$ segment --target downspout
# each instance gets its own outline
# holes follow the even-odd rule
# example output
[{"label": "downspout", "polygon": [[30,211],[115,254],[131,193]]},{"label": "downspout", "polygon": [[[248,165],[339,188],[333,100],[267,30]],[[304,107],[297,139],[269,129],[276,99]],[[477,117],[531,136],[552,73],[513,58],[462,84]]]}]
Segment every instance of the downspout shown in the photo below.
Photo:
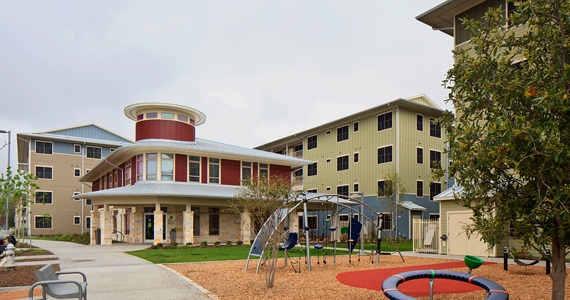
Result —
[{"label": "downspout", "polygon": [[[395,168],[396,174],[398,179],[400,178],[399,167],[399,154],[400,150],[399,143],[399,110],[397,106],[395,109],[394,107],[395,115],[395,151],[395,160],[396,164]],[[396,211],[395,212],[395,218],[396,238],[400,237],[399,236],[398,223],[398,213],[399,191],[399,181],[400,180],[396,180],[396,197],[395,202],[396,200],[395,207]]]},{"label": "downspout", "polygon": [[[85,234],[84,233],[84,227],[85,217],[84,212],[85,200],[81,198],[81,219],[82,217],[81,226],[81,235]],[[84,152],[86,148],[86,143],[84,140],[81,155],[82,156],[81,163],[81,167],[83,176],[85,176],[85,154]],[[84,184],[81,184],[81,193],[84,194]]]}]

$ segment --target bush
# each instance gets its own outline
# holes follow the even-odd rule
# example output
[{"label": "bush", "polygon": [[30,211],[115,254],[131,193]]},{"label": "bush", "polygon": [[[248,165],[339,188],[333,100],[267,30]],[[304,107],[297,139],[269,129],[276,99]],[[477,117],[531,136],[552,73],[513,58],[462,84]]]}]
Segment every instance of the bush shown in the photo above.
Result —
[{"label": "bush", "polygon": [[186,242],[186,246],[193,246],[193,243],[192,242],[188,242],[187,244]]},{"label": "bush", "polygon": [[160,248],[161,248],[165,245],[162,243],[157,243],[156,246]]},{"label": "bush", "polygon": [[219,241],[217,241],[213,244],[216,246],[220,246],[221,244],[221,242]]},{"label": "bush", "polygon": [[232,242],[228,240],[227,242],[226,240],[226,245],[229,246],[233,245],[232,244]]},{"label": "bush", "polygon": [[207,241],[203,241],[199,244],[203,247],[204,247],[208,246],[208,242]]},{"label": "bush", "polygon": [[243,241],[239,240],[239,242],[238,240],[236,244],[239,246],[243,245]]}]

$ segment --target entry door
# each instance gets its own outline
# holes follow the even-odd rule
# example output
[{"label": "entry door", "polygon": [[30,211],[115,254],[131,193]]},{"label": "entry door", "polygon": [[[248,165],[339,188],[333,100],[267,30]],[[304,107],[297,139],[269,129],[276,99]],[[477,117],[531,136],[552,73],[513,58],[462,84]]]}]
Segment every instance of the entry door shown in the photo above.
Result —
[{"label": "entry door", "polygon": [[470,218],[472,215],[471,213],[455,212],[448,214],[448,230],[449,234],[448,241],[448,253],[452,255],[464,255],[487,256],[487,246],[476,233],[469,238],[465,232],[465,228],[472,223]]},{"label": "entry door", "polygon": [[[153,243],[154,241],[154,213],[145,213],[144,216],[144,242],[147,243]],[[163,228],[162,241],[166,240],[166,214],[163,214]]]}]

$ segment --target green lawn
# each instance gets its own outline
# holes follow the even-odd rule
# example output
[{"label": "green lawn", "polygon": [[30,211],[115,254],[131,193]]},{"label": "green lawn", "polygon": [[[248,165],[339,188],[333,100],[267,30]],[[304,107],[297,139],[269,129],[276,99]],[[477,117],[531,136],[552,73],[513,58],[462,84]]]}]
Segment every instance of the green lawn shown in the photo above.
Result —
[{"label": "green lawn", "polygon": [[[221,246],[199,247],[185,247],[181,246],[174,249],[149,249],[127,252],[132,255],[142,258],[156,264],[165,263],[195,262],[212,261],[239,260],[243,260],[247,258],[250,248],[249,244],[248,246]],[[407,241],[397,244],[401,251],[410,251],[412,248],[412,241]],[[382,252],[392,252],[394,248],[390,243],[382,242]],[[346,249],[344,242],[337,244],[337,255],[345,255],[348,253],[342,250],[342,246]],[[305,256],[304,250],[300,253],[296,250],[289,254],[293,257]],[[310,256],[317,256],[317,250],[311,247]],[[371,250],[370,243],[365,243],[365,247],[366,251]],[[327,255],[332,255],[332,248],[327,251]],[[283,257],[283,253],[281,250],[278,256]],[[320,255],[323,256],[323,250],[321,250]],[[327,246],[332,247],[331,242]]]}]

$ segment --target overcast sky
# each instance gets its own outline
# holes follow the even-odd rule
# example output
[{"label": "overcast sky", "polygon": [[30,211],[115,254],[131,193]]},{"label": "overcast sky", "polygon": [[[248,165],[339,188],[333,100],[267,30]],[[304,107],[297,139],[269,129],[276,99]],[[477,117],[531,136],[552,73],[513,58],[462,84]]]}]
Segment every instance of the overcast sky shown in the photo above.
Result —
[{"label": "overcast sky", "polygon": [[[185,105],[202,111],[207,116],[206,123],[197,128],[197,137],[247,147],[253,147],[395,99],[425,94],[443,108],[452,109],[444,100],[448,96],[441,83],[452,64],[450,37],[417,21],[416,17],[444,0],[337,0],[181,1],[22,1],[0,0],[0,129],[12,131],[11,165],[16,166],[16,133],[31,133],[93,123],[129,139],[134,139],[134,123],[125,117],[123,110],[127,105],[142,102],[165,102]],[[6,170],[7,146],[0,149],[0,170]],[[0,134],[0,147],[7,143],[7,134]]]}]

